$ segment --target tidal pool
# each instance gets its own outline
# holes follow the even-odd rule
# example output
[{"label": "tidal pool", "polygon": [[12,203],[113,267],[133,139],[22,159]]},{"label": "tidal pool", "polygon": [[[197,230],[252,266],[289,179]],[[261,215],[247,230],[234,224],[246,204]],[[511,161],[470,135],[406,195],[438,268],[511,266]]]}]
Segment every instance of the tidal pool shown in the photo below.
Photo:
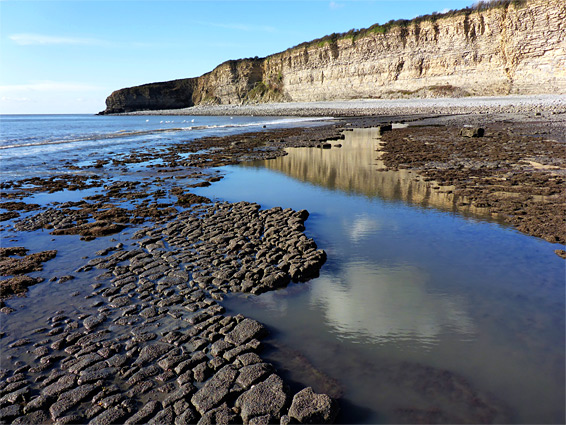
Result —
[{"label": "tidal pool", "polygon": [[375,129],[348,131],[340,149],[290,149],[287,157],[223,168],[226,178],[207,188],[197,189],[200,195],[226,200],[258,202],[265,208],[277,206],[308,209],[307,232],[329,256],[318,278],[259,296],[232,295],[223,302],[227,309],[253,317],[269,326],[273,333],[266,347],[268,356],[290,381],[341,396],[341,423],[563,423],[565,416],[565,262],[552,252],[559,246],[520,233],[493,220],[485,210],[474,209],[452,194],[450,188],[432,187],[410,171],[384,171],[378,158],[379,138]]}]

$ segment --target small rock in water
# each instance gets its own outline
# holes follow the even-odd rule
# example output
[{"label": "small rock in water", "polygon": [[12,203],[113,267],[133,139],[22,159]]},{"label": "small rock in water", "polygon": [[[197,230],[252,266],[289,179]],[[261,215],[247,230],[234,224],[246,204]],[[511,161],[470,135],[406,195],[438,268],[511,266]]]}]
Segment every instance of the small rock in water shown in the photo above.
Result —
[{"label": "small rock in water", "polygon": [[465,127],[460,130],[459,135],[470,138],[476,138],[483,137],[485,132],[484,128],[478,127]]},{"label": "small rock in water", "polygon": [[295,394],[289,412],[289,416],[295,419],[300,423],[333,423],[338,413],[338,407],[335,401],[325,394],[316,394],[310,386]]}]

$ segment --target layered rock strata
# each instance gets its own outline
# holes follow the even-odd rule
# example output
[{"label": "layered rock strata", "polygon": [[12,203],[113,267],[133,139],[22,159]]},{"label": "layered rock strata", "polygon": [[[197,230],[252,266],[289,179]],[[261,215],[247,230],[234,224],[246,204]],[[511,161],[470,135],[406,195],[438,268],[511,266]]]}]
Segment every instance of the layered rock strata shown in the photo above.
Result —
[{"label": "layered rock strata", "polygon": [[442,97],[483,96],[518,94],[566,93],[566,6],[562,0],[525,0],[480,10],[469,9],[454,14],[434,15],[429,19],[417,19],[410,22],[356,34],[325,38],[318,42],[307,43],[261,59],[246,59],[226,62],[200,77],[143,85],[114,91],[106,100],[107,108],[103,113],[117,113],[144,110],[171,109],[210,104],[239,104],[249,102],[294,101],[311,101],[366,98]]}]

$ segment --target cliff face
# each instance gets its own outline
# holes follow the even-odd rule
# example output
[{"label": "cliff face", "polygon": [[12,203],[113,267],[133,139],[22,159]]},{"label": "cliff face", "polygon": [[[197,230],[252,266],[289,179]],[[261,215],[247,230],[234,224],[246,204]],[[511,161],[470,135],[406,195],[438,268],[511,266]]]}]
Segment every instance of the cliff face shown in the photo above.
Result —
[{"label": "cliff face", "polygon": [[566,3],[562,0],[528,0],[523,4],[468,12],[429,21],[414,21],[405,26],[394,26],[385,33],[371,32],[362,37],[349,37],[297,47],[262,59],[247,59],[226,62],[201,77],[144,85],[115,91],[107,99],[107,113],[149,109],[179,108],[208,103],[228,104],[259,101],[309,101],[363,98],[437,97],[448,96],[566,93]]}]

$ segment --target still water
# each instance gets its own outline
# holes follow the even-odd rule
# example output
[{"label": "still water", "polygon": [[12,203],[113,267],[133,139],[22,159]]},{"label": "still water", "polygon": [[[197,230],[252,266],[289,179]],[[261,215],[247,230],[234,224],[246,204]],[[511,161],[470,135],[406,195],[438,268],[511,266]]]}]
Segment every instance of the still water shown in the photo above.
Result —
[{"label": "still water", "polygon": [[431,188],[410,171],[379,171],[383,166],[378,159],[379,138],[374,130],[347,131],[342,149],[291,149],[288,156],[274,160],[223,168],[227,178],[197,193],[230,201],[258,202],[265,208],[276,206],[308,209],[307,232],[329,256],[317,279],[259,296],[233,295],[224,302],[227,308],[258,319],[269,326],[273,333],[267,347],[270,358],[292,382],[341,396],[341,422],[372,423],[411,423],[422,422],[463,423],[564,423],[565,414],[565,262],[552,252],[559,246],[519,233],[489,218],[485,210],[474,210],[452,195],[450,188]]}]

